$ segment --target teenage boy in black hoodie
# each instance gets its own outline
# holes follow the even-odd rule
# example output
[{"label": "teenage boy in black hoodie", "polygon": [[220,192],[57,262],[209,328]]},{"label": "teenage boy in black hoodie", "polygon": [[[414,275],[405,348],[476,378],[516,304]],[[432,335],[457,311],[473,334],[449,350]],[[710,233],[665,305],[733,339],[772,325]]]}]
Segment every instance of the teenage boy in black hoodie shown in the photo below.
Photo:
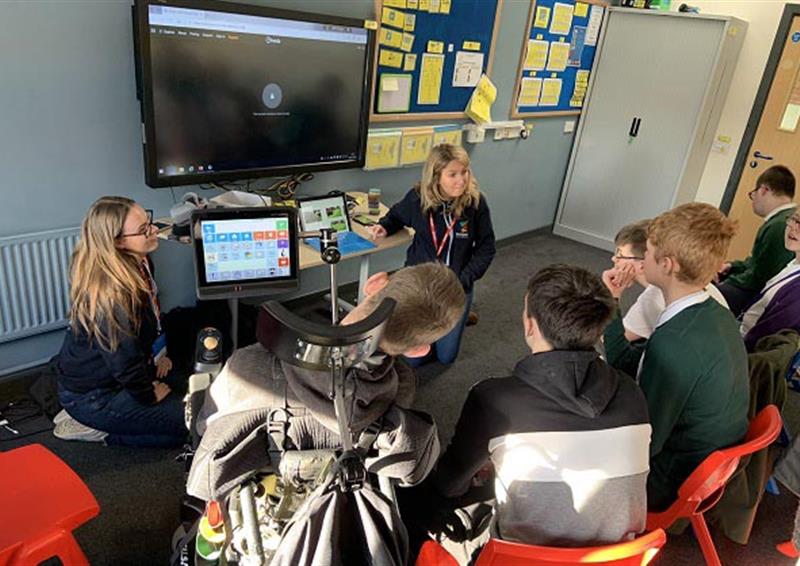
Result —
[{"label": "teenage boy in black hoodie", "polygon": [[[493,466],[496,527],[492,534],[506,540],[553,546],[584,546],[629,540],[644,529],[646,520],[646,484],[651,430],[645,397],[632,379],[603,362],[594,349],[615,309],[614,301],[598,276],[578,267],[555,265],[541,270],[529,281],[522,318],[526,342],[532,353],[519,361],[510,377],[487,379],[474,386],[468,396],[449,447],[439,463],[433,481],[436,490],[453,507],[459,507],[469,495],[477,473],[489,465]],[[476,534],[473,523],[470,542],[460,545],[441,541],[463,564],[475,555],[475,550],[489,538],[490,528]],[[475,515],[458,511],[462,518]]]}]

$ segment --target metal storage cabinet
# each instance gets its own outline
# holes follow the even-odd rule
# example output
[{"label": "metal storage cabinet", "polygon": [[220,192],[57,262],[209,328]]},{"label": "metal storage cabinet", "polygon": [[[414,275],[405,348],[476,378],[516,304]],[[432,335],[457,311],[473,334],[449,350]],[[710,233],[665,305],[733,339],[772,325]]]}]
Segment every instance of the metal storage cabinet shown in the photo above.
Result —
[{"label": "metal storage cabinet", "polygon": [[690,15],[642,10],[611,8],[604,23],[600,49],[593,67],[586,106],[580,121],[565,179],[553,233],[612,251],[614,235],[624,224],[654,216],[676,205],[694,200],[698,184],[709,152],[746,30],[747,23],[731,17]]}]

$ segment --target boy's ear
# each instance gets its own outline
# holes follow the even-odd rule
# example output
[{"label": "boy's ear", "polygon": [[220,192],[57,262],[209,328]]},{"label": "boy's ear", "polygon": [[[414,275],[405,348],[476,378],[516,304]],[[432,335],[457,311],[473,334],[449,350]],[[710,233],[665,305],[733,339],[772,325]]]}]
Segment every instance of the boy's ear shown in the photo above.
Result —
[{"label": "boy's ear", "polygon": [[431,350],[431,345],[422,345],[410,349],[403,353],[404,356],[412,358],[418,358],[426,356]]},{"label": "boy's ear", "polygon": [[524,333],[526,337],[534,336],[534,333],[539,334],[539,330],[538,325],[535,319],[526,314],[523,318]]},{"label": "boy's ear", "polygon": [[667,268],[669,275],[675,275],[681,271],[680,265],[678,261],[674,258],[666,255],[664,259],[665,263],[665,267]]},{"label": "boy's ear", "polygon": [[370,296],[382,290],[389,282],[389,275],[385,272],[380,272],[370,276],[365,285],[364,290],[365,296]]}]

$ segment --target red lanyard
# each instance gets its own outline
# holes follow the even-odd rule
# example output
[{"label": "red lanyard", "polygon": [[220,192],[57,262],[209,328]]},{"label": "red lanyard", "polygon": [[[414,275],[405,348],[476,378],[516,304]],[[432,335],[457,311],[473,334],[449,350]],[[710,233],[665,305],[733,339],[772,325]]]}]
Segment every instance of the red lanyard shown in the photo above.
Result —
[{"label": "red lanyard", "polygon": [[455,216],[449,225],[448,225],[442,240],[440,244],[436,233],[435,224],[433,218],[433,214],[429,212],[429,224],[433,246],[436,251],[436,258],[439,258],[449,237],[451,237],[459,217]]}]

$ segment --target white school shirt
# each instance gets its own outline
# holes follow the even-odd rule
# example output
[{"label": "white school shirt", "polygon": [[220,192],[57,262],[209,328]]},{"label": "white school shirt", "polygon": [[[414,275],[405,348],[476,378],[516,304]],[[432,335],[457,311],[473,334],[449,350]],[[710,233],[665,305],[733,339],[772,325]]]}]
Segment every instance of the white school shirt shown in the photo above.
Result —
[{"label": "white school shirt", "polygon": [[761,293],[762,296],[743,314],[740,327],[740,332],[743,337],[752,329],[764,312],[767,306],[781,288],[800,274],[800,262],[795,258],[787,264],[787,266],[772,278],[766,282],[765,286]]},{"label": "white school shirt", "polygon": [[[665,301],[662,291],[654,285],[648,285],[630,308],[623,319],[624,328],[643,338],[649,338],[658,324],[659,317],[666,307]],[[707,293],[726,309],[730,307],[719,290],[713,284],[709,284],[705,289]]]},{"label": "white school shirt", "polygon": [[[690,307],[703,302],[709,299],[710,293],[704,289],[688,295],[672,303],[661,312],[656,323],[656,328],[664,324],[684,310]],[[637,383],[639,379],[647,351],[646,348],[640,360],[637,372]]]}]

